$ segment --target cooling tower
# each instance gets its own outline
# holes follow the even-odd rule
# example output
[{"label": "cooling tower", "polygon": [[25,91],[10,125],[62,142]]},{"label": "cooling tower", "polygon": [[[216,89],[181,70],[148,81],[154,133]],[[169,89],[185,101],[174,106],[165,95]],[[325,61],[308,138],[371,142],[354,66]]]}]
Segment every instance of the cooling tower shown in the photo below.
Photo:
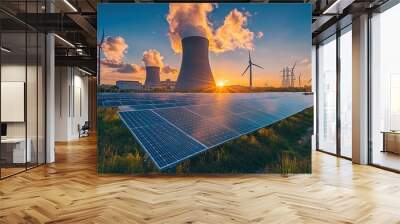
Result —
[{"label": "cooling tower", "polygon": [[157,87],[160,83],[160,67],[156,66],[146,66],[146,78],[144,86],[146,88],[153,88]]},{"label": "cooling tower", "polygon": [[209,62],[209,58],[208,51],[209,43],[208,39],[203,37],[197,36],[191,36],[182,39],[182,45],[183,51],[182,58],[182,62],[177,82],[175,89],[177,91],[181,91],[200,90],[214,88],[215,84]]}]

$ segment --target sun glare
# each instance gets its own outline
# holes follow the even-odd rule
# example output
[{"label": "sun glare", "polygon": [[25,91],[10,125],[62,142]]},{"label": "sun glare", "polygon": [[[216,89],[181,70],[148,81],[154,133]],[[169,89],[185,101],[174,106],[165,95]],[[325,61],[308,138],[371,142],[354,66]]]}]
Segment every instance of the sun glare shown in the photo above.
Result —
[{"label": "sun glare", "polygon": [[227,81],[226,80],[222,80],[217,82],[217,87],[219,88],[223,88],[225,85]]}]

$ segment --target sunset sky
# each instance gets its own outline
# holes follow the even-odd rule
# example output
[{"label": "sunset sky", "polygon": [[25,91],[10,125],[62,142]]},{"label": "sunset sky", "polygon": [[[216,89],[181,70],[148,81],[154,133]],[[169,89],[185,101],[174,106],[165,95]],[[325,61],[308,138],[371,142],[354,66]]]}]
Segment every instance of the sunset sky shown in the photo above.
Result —
[{"label": "sunset sky", "polygon": [[296,75],[302,74],[302,85],[306,84],[311,75],[311,4],[265,4],[259,3],[229,4],[225,3],[213,4],[153,4],[98,4],[98,41],[99,43],[104,29],[105,39],[103,46],[101,76],[103,84],[113,84],[118,80],[137,80],[143,83],[145,78],[144,65],[159,65],[161,69],[161,80],[169,79],[176,80],[180,68],[181,58],[180,39],[185,36],[201,34],[210,40],[210,65],[216,82],[224,81],[226,85],[248,85],[248,75],[241,76],[248,63],[248,50],[250,50],[253,62],[265,68],[263,69],[253,68],[253,86],[281,86],[281,71],[284,66],[291,66],[297,61]]}]

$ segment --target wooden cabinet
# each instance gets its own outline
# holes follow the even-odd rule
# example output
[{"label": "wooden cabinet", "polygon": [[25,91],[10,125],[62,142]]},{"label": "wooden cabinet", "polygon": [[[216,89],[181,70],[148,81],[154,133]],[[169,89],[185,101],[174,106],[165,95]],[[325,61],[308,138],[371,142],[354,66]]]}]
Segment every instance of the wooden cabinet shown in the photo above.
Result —
[{"label": "wooden cabinet", "polygon": [[382,132],[383,134],[383,152],[390,152],[400,154],[400,132],[393,132],[389,131],[391,132]]}]

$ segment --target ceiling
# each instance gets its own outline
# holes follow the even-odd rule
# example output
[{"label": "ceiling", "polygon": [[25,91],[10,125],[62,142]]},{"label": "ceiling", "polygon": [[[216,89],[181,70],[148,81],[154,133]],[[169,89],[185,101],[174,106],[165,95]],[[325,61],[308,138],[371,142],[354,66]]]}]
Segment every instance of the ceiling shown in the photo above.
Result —
[{"label": "ceiling", "polygon": [[[129,2],[133,3],[144,2],[173,2],[165,0],[155,0],[153,1],[145,0],[48,0],[46,5],[46,0],[1,0],[0,5],[0,23],[2,32],[7,33],[4,38],[8,38],[14,41],[14,47],[20,46],[24,46],[24,42],[20,43],[23,34],[17,34],[27,30],[30,32],[53,32],[57,34],[56,42],[56,65],[71,65],[83,67],[95,74],[96,69],[97,53],[96,49],[97,45],[96,40],[97,18],[97,3],[125,3]],[[321,36],[341,19],[350,14],[354,15],[358,12],[378,6],[388,0],[254,0],[250,2],[265,3],[311,3],[313,7],[312,29],[314,43]],[[217,1],[220,2],[234,2],[231,0],[227,1]],[[248,2],[250,1],[233,1],[236,2]]]}]

